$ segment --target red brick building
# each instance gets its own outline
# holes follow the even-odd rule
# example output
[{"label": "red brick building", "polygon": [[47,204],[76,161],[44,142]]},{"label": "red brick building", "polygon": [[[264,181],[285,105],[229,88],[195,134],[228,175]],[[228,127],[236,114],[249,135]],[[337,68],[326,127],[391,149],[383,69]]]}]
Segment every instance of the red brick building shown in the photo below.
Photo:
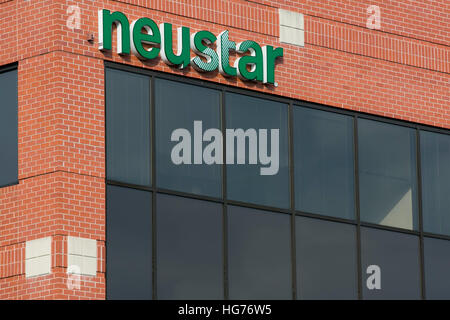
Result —
[{"label": "red brick building", "polygon": [[[175,75],[174,79],[201,79],[196,84],[230,89],[237,88],[266,97],[280,99],[290,105],[306,103],[326,111],[340,110],[352,117],[371,115],[375,119],[389,123],[392,119],[413,128],[448,135],[450,127],[450,9],[448,1],[392,1],[230,0],[112,0],[108,1],[26,0],[0,0],[0,75],[17,70],[17,178],[0,189],[0,299],[105,299],[107,291],[106,271],[107,193],[105,122],[105,67],[117,66],[130,71],[149,70],[150,77],[167,74]],[[130,22],[146,16],[158,24],[169,23],[175,28],[188,27],[191,33],[206,29],[216,36],[228,29],[230,40],[237,43],[250,39],[262,46],[283,47],[283,55],[275,64],[275,85],[225,76],[218,72],[199,72],[191,67],[182,69],[167,65],[161,58],[144,61],[132,54],[117,54],[117,30],[112,31],[112,50],[99,50],[99,13],[102,9],[123,13]],[[389,222],[390,231],[417,236],[418,252],[418,298],[430,297],[426,282],[426,237],[443,240],[450,239],[450,235],[422,227],[424,203],[420,188],[426,183],[418,177],[417,226],[399,226]],[[361,226],[368,228],[377,222],[360,219],[359,197],[352,217],[345,218],[356,228],[355,263],[355,297],[363,298],[366,282]],[[302,267],[295,239],[290,242],[294,258],[289,278],[293,285],[292,297],[301,298],[302,285],[296,268]],[[83,273],[79,288],[68,287],[68,268],[71,255],[81,257]],[[225,252],[223,298],[239,297],[231,287],[233,272],[229,268],[234,258]],[[317,213],[322,217],[328,214],[294,207],[293,200],[286,210],[292,213],[292,227],[297,213],[312,218]],[[156,298],[165,296],[156,292],[157,273],[153,269],[152,296]],[[248,204],[251,209],[268,209],[284,206],[261,204],[262,208]],[[239,54],[230,52],[230,67]],[[158,258],[153,251],[153,266]],[[217,200],[226,207],[228,201]],[[295,185],[292,177],[287,185]],[[223,249],[233,248],[229,242]],[[50,270],[42,270],[49,262]],[[288,149],[293,153],[294,142]]]}]

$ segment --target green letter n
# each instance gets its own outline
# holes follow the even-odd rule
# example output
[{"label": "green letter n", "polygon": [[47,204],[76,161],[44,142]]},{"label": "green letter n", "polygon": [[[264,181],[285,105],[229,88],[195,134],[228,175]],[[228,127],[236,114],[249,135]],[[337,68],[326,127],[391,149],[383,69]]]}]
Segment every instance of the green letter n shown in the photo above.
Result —
[{"label": "green letter n", "polygon": [[116,11],[111,14],[109,10],[104,9],[98,11],[99,44],[99,50],[112,50],[112,24],[115,24],[117,28],[117,54],[130,54],[130,39],[129,22],[127,18],[123,13]]}]

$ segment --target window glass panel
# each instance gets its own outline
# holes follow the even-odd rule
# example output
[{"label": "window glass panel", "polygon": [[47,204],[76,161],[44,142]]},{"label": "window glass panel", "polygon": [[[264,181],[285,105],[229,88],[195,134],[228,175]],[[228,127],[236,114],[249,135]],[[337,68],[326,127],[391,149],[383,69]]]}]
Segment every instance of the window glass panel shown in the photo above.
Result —
[{"label": "window glass panel", "polygon": [[0,110],[0,179],[0,187],[3,186],[12,184],[18,182],[18,100],[17,77],[17,70],[13,70],[4,73],[0,73],[0,95],[1,99]]},{"label": "window glass panel", "polygon": [[363,119],[359,119],[358,124],[359,175],[360,191],[360,203],[361,221],[408,229],[417,229],[417,193],[415,133],[414,129]]},{"label": "window glass panel", "polygon": [[354,219],[354,188],[353,143],[353,117],[317,110],[294,106],[294,136],[295,186],[295,202],[297,210],[350,219]]},{"label": "window glass panel", "polygon": [[430,238],[424,238],[424,253],[425,273],[425,277],[426,299],[450,299],[450,241]]},{"label": "window glass panel", "polygon": [[151,182],[150,159],[150,78],[146,76],[107,68],[106,71],[106,126],[107,130],[106,134],[107,156],[107,178],[111,180],[138,185],[149,186]]},{"label": "window glass panel", "polygon": [[228,217],[229,291],[230,299],[292,299],[291,271],[292,272],[290,245],[290,215],[281,214],[239,207],[230,206],[227,213]]},{"label": "window glass panel", "polygon": [[152,200],[150,192],[108,185],[107,190],[107,257],[107,272],[106,276],[107,284],[107,299],[152,299]]},{"label": "window glass panel", "polygon": [[222,206],[216,203],[166,195],[157,194],[157,271],[158,299],[223,299],[223,255]]},{"label": "window glass panel", "polygon": [[421,154],[422,197],[424,231],[434,233],[450,235],[450,136],[436,133],[420,131],[421,144],[420,148]]},{"label": "window glass panel", "polygon": [[[287,116],[287,105],[268,100],[232,93],[226,93],[226,119],[227,129],[241,129],[245,131],[249,129],[255,130],[255,134],[252,139],[245,137],[245,155],[238,148],[238,139],[234,139],[234,164],[227,164],[227,192],[229,199],[240,201],[285,208],[289,207],[288,133]],[[275,142],[272,146],[272,136],[276,137],[271,129],[279,129],[279,139],[274,139]],[[271,167],[273,171],[265,172],[270,174],[263,175],[261,169]],[[267,142],[267,150],[261,149],[261,142]],[[256,164],[249,164],[251,155],[254,155]],[[266,137],[262,136],[259,129],[267,129]],[[261,153],[272,158],[270,163],[265,157],[261,157]],[[245,164],[237,164],[238,160],[243,160],[245,156]],[[254,147],[255,152],[249,152],[249,145]],[[280,153],[277,158],[275,150]],[[227,154],[230,147],[227,144]],[[275,148],[278,143],[279,149]],[[248,142],[253,139],[253,143]]]},{"label": "window glass panel", "polygon": [[356,235],[355,226],[341,223],[328,222],[323,220],[307,218],[296,216],[296,246],[297,258],[296,262],[297,272],[297,295],[299,299],[357,299],[357,275],[356,244]]},{"label": "window glass panel", "polygon": [[[363,284],[363,295],[364,299],[420,299],[421,294],[420,283],[419,252],[419,240],[417,236],[389,231],[366,228],[361,228],[361,252]],[[377,272],[367,268],[374,265],[378,266],[380,273],[380,289],[375,288]],[[367,285],[370,284],[371,290]]]},{"label": "window glass panel", "polygon": [[[206,130],[214,128],[220,130],[220,91],[168,80],[156,79],[155,83],[156,115],[156,142],[157,164],[157,185],[162,188],[215,197],[221,197],[221,168],[222,156],[219,164],[208,164],[204,161],[203,152],[212,141],[202,142],[202,137]],[[173,152],[177,149],[177,145],[186,147],[184,151],[175,153],[184,156],[184,152],[189,152],[186,157],[186,161],[180,164],[176,164],[178,160],[174,158]],[[186,129],[188,134],[185,138],[178,138],[174,141],[170,141],[175,129]],[[194,129],[194,121],[200,121],[201,125],[197,135]],[[197,150],[195,141],[199,141]],[[197,157],[198,164],[195,163]],[[186,140],[189,144],[185,145]]]}]

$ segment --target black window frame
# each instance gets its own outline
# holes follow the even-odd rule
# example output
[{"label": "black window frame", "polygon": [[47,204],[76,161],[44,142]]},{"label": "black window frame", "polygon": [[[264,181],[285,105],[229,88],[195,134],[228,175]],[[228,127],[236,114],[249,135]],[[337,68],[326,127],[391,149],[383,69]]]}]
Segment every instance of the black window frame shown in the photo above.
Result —
[{"label": "black window frame", "polygon": [[[152,187],[144,187],[105,179],[106,184],[114,185],[150,191],[152,192],[153,225],[152,229],[153,239],[153,299],[157,299],[156,280],[157,271],[155,266],[156,252],[156,195],[160,193],[219,203],[223,206],[223,235],[224,242],[223,259],[224,299],[229,300],[228,288],[227,207],[229,205],[238,206],[291,215],[291,223],[292,300],[297,300],[296,277],[295,217],[300,216],[335,222],[345,223],[356,226],[356,238],[358,290],[357,295],[358,299],[362,299],[363,286],[365,282],[365,275],[362,270],[361,253],[361,227],[365,227],[415,235],[419,237],[419,248],[421,291],[421,299],[426,299],[424,261],[424,237],[446,240],[450,241],[450,235],[436,234],[423,231],[422,204],[422,184],[420,157],[420,131],[426,131],[450,135],[450,129],[426,125],[410,121],[391,118],[384,116],[346,109],[285,97],[275,94],[246,89],[202,79],[187,77],[180,74],[171,74],[146,68],[142,68],[121,63],[104,60],[104,67],[142,74],[149,76],[152,90],[151,100],[150,104],[152,121],[150,130],[151,144],[151,169]],[[289,168],[289,191],[290,205],[289,209],[284,209],[227,199],[226,190],[227,190],[226,165],[222,164],[222,196],[218,198],[158,188],[156,178],[155,131],[155,115],[154,78],[158,78],[205,87],[221,91],[221,101],[220,105],[221,119],[221,127],[226,129],[225,118],[225,92],[231,92],[281,103],[288,104],[288,146]],[[315,213],[299,211],[295,209],[295,197],[293,131],[293,110],[296,106],[340,114],[349,116],[353,118],[354,185],[355,219],[350,219],[328,216]],[[415,133],[417,185],[418,225],[417,230],[412,230],[360,221],[358,154],[358,119],[366,119],[414,129]],[[225,158],[225,146],[222,154]],[[106,125],[105,127],[105,142],[106,140]],[[107,149],[105,145],[105,154]]]},{"label": "black window frame", "polygon": [[[415,170],[415,176],[410,178],[415,179],[415,186],[413,181],[411,180],[412,199],[412,228],[408,229],[399,227],[393,227],[392,225],[392,230],[396,230],[400,229],[405,230],[412,230],[419,231],[419,202],[418,198],[422,196],[418,193],[419,187],[419,165],[418,163],[420,154],[418,150],[420,142],[419,131],[415,129],[414,134],[414,140],[415,144],[411,146],[415,148],[414,156],[415,158],[415,169],[412,165],[412,171]],[[359,117],[364,120],[368,120],[372,122],[376,125],[375,123],[383,125],[384,124],[392,125],[398,127],[402,127],[406,129],[414,129],[414,127],[408,126],[404,124],[396,124],[387,122],[377,118],[372,119]],[[357,175],[358,183],[358,208],[357,208],[359,215],[361,210],[360,195],[360,173],[359,166],[360,162],[358,159],[358,171]],[[382,225],[377,223],[369,222],[361,220],[362,225],[372,226],[377,225],[391,227],[390,226],[386,225]],[[355,143],[354,146],[355,147],[359,158],[359,144]],[[416,195],[417,199],[413,198],[414,194]],[[357,219],[361,219],[360,215]],[[358,132],[354,133],[358,135]],[[417,226],[414,224],[417,223]]]},{"label": "black window frame", "polygon": [[[429,128],[424,128],[426,129],[419,130],[417,140],[418,138],[418,145],[421,146],[421,138],[422,134],[427,133],[443,134],[441,132],[429,130]],[[450,237],[450,233],[446,233],[444,232],[440,233],[436,233],[429,231],[425,231],[424,224],[422,220],[422,229],[424,230],[424,234],[430,236],[437,236],[443,235],[447,237]],[[420,194],[421,208],[422,212],[424,211],[423,204],[422,205],[423,198],[423,194]],[[422,154],[418,152],[418,161],[422,161]],[[420,184],[423,184],[423,178],[422,172],[419,177],[420,179]],[[450,138],[450,133],[446,135]],[[421,166],[420,169],[422,168]]]},{"label": "black window frame", "polygon": [[9,65],[0,66],[0,75],[7,72],[14,71],[14,69],[17,73],[17,79],[16,86],[17,90],[16,93],[17,97],[16,114],[16,134],[17,142],[15,151],[16,151],[17,170],[16,175],[16,180],[8,183],[2,184],[0,184],[0,188],[3,188],[11,186],[18,185],[19,183],[19,154],[18,150],[19,138],[18,133],[19,125],[18,121],[19,115],[19,105],[18,86],[19,82],[18,75],[19,70],[17,61],[16,63],[7,64]]}]

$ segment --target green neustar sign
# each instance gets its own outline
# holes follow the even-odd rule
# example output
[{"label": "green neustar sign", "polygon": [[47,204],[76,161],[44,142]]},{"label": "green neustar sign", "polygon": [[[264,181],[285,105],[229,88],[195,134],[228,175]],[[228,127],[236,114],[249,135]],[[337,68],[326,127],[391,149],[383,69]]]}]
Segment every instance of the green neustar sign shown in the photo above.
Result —
[{"label": "green neustar sign", "polygon": [[[247,40],[237,44],[229,39],[229,34],[227,30],[220,33],[217,37],[209,31],[199,31],[191,34],[189,28],[180,26],[177,30],[177,50],[175,54],[173,46],[173,29],[170,23],[162,23],[158,26],[152,19],[144,17],[136,20],[131,23],[123,13],[117,11],[112,13],[108,10],[103,9],[98,11],[99,35],[99,50],[112,50],[112,24],[117,26],[117,53],[121,55],[135,54],[139,59],[146,60],[153,59],[161,55],[162,60],[167,64],[185,68],[191,64],[198,72],[209,72],[214,71],[218,68],[220,73],[226,76],[238,76],[245,80],[252,80],[276,85],[274,77],[276,59],[283,56],[283,48],[268,46],[261,47],[257,42]],[[229,56],[232,51],[241,54],[231,66]],[[216,43],[216,51],[211,48],[212,43]],[[191,49],[197,55],[191,59]]]}]

